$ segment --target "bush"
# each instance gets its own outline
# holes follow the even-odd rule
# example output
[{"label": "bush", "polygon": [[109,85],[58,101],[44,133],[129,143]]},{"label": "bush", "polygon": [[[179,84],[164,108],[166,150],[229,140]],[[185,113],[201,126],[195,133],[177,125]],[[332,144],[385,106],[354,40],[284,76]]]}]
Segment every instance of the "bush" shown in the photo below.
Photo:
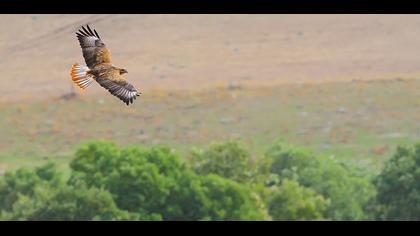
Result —
[{"label": "bush", "polygon": [[390,220],[420,220],[420,144],[418,144],[413,147],[399,147],[394,155],[385,165],[384,169],[375,180],[374,183],[377,190],[376,202],[378,210],[376,214],[377,219]]}]

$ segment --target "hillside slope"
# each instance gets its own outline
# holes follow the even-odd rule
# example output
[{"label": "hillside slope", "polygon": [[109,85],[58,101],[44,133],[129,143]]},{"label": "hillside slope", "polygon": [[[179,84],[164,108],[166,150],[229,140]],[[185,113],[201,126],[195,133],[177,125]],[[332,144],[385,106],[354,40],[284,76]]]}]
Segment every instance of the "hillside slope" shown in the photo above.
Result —
[{"label": "hillside slope", "polygon": [[[82,24],[89,23],[95,27],[111,51],[115,64],[128,69],[128,79],[143,91],[151,89],[194,89],[208,87],[225,86],[231,83],[247,84],[253,86],[277,83],[375,79],[379,78],[414,77],[420,75],[420,57],[416,49],[420,47],[420,15],[414,15],[0,15],[0,41],[1,101],[42,99],[46,96],[58,96],[69,91],[71,85],[68,73],[73,62],[84,62],[74,32]],[[107,93],[95,84],[84,96],[94,96]]]}]

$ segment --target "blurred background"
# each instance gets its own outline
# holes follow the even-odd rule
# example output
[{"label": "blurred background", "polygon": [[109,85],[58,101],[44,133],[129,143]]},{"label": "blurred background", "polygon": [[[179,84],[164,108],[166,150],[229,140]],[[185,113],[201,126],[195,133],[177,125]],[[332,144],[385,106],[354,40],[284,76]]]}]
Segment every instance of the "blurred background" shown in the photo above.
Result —
[{"label": "blurred background", "polygon": [[[420,54],[420,15],[414,15],[27,15],[0,15],[0,94],[0,175],[22,168],[34,168],[53,161],[66,176],[71,176],[70,162],[81,145],[93,140],[107,140],[122,147],[129,146],[153,147],[163,145],[177,151],[182,160],[194,158],[191,149],[204,151],[213,143],[226,142],[239,143],[251,160],[261,161],[276,144],[292,145],[362,170],[363,174],[348,174],[352,176],[375,176],[380,174],[400,146],[413,147],[420,138]],[[143,93],[129,108],[94,82],[85,92],[72,85],[69,73],[72,63],[85,63],[75,33],[80,26],[86,24],[94,27],[111,52],[114,65],[128,69],[127,80]],[[359,210],[350,209],[350,213],[335,212],[326,206],[323,214],[292,218],[296,215],[273,210],[265,219],[303,219],[367,219],[372,206],[366,198]],[[335,200],[327,191],[314,187],[316,194],[323,194],[326,202]],[[282,190],[297,189],[294,183],[280,181]],[[419,219],[420,213],[418,209],[405,219]],[[310,183],[296,181],[301,185],[310,188]],[[162,219],[181,219],[168,217],[162,212]],[[313,196],[305,191],[298,193],[304,196]],[[196,219],[220,219],[208,216]],[[375,218],[386,218],[383,213]],[[3,203],[10,208],[13,203]]]}]

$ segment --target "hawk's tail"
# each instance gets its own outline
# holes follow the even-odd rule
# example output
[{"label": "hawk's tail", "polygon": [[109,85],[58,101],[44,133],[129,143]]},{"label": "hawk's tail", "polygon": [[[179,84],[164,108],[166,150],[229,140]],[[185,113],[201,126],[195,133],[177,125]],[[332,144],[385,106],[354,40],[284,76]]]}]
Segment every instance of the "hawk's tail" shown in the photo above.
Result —
[{"label": "hawk's tail", "polygon": [[92,78],[87,75],[87,73],[89,70],[90,69],[86,66],[75,63],[77,64],[72,65],[70,76],[71,74],[71,77],[72,81],[82,89],[84,89],[90,85],[93,81]]}]

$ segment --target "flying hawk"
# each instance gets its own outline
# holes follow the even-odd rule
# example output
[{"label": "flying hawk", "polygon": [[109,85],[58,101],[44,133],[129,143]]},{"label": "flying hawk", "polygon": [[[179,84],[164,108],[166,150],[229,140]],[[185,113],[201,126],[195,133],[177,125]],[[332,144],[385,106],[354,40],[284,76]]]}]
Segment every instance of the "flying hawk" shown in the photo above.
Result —
[{"label": "flying hawk", "polygon": [[87,66],[81,65],[77,63],[72,66],[70,75],[73,82],[83,90],[87,88],[94,80],[101,86],[108,90],[111,94],[117,97],[128,105],[134,101],[141,93],[136,90],[133,85],[129,84],[123,76],[124,73],[128,73],[126,69],[119,68],[112,65],[110,51],[108,50],[95,29],[93,31],[87,24],[87,28],[83,27],[76,33],[79,42],[82,49],[83,55]]}]

